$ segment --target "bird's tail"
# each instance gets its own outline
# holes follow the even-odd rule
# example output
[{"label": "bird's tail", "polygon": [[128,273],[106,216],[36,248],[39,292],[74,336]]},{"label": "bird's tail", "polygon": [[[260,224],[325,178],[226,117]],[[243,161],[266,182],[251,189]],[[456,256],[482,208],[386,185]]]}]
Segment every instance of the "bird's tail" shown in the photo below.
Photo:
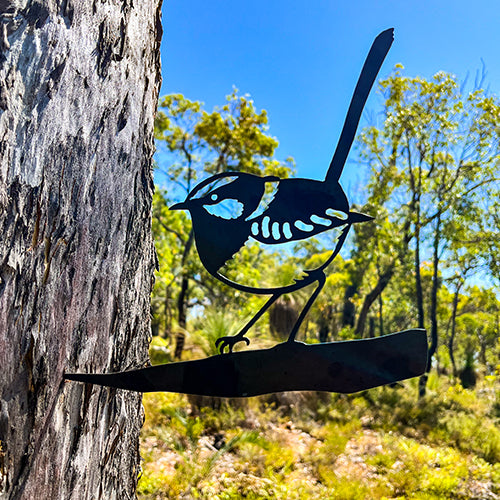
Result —
[{"label": "bird's tail", "polygon": [[339,179],[355,136],[361,115],[368,96],[382,64],[392,44],[394,37],[394,29],[390,28],[379,34],[374,41],[366,59],[360,75],[353,95],[349,107],[339,141],[325,178],[325,183],[336,183]]}]

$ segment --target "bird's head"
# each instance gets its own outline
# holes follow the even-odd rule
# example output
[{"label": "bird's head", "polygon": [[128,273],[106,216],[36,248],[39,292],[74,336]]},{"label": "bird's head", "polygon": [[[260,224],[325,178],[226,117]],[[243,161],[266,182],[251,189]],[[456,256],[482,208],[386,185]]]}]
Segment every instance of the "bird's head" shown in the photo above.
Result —
[{"label": "bird's head", "polygon": [[279,181],[279,178],[270,176],[262,177],[246,173],[225,172],[225,173],[217,174],[199,183],[188,195],[184,202],[178,203],[170,207],[170,210],[189,210],[193,216],[213,216],[227,220],[243,220],[257,208],[265,190],[265,182]]}]

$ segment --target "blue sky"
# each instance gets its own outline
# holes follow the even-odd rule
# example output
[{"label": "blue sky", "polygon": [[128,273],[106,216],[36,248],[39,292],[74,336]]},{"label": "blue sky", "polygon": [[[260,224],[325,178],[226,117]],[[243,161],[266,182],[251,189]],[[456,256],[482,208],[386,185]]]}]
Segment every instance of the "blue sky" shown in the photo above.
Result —
[{"label": "blue sky", "polygon": [[[381,70],[379,77],[388,76],[396,63],[403,63],[406,75],[430,77],[439,70],[451,72],[463,80],[469,72],[471,82],[484,59],[491,92],[497,94],[500,86],[500,66],[498,53],[500,48],[500,0],[436,0],[432,1],[390,0],[324,0],[308,1],[258,0],[242,2],[237,1],[165,0],[163,10],[162,74],[163,82],[161,94],[180,92],[190,99],[203,101],[210,111],[214,105],[222,104],[234,85],[242,92],[250,94],[258,108],[268,110],[270,122],[269,132],[279,140],[278,159],[292,156],[296,159],[298,176],[323,178],[335,148],[352,92],[370,45],[377,34],[387,28],[395,27],[395,41]],[[351,162],[344,171],[342,182],[349,192],[359,190],[358,181],[363,176],[360,167]],[[365,109],[372,114],[380,110],[381,99],[373,91]]]}]

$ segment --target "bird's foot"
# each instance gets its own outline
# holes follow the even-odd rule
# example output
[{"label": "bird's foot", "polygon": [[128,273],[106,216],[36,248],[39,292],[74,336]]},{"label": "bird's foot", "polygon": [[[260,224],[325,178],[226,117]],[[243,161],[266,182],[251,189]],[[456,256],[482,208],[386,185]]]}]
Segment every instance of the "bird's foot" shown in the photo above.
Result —
[{"label": "bird's foot", "polygon": [[231,336],[226,336],[218,338],[215,343],[216,348],[218,349],[220,354],[223,354],[226,347],[228,348],[228,353],[231,353],[235,344],[239,342],[244,341],[248,345],[250,344],[250,340],[243,335],[238,335]]}]

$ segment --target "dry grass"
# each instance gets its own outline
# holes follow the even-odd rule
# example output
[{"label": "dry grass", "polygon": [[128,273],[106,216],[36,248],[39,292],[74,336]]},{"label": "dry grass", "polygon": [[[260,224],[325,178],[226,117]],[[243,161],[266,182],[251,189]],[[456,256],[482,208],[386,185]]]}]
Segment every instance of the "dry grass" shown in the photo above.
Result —
[{"label": "dry grass", "polygon": [[172,394],[151,394],[145,396],[146,420],[142,438],[143,472],[138,491],[140,499],[173,498],[204,498],[219,499],[246,498],[397,499],[500,499],[500,468],[495,440],[499,435],[496,403],[498,396],[498,380],[486,380],[475,392],[448,385],[445,380],[434,380],[431,393],[425,402],[415,403],[411,383],[404,389],[380,389],[349,397],[336,395],[288,394],[265,398],[255,398],[236,405],[223,401],[216,410],[208,408],[191,408],[186,397]]}]

